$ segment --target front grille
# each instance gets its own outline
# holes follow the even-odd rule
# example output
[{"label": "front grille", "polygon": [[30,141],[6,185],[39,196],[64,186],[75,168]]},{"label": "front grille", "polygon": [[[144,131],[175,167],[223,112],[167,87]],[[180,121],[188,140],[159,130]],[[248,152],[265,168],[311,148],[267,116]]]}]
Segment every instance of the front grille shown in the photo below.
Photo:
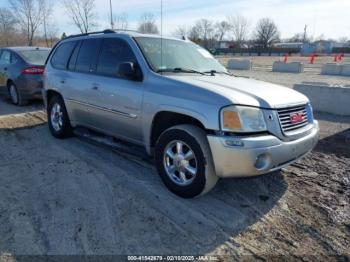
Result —
[{"label": "front grille", "polygon": [[[279,109],[277,110],[282,131],[285,133],[288,133],[302,128],[308,125],[309,123],[309,119],[307,110],[306,105],[302,105],[304,106],[298,106],[287,108]],[[292,118],[293,114],[299,114],[303,116],[303,120],[298,122],[293,123]]]}]

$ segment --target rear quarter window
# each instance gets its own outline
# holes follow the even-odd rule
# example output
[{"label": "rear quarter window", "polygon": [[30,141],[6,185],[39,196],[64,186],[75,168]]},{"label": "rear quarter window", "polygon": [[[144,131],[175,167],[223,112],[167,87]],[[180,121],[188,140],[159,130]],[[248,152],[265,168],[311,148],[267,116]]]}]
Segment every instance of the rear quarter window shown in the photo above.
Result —
[{"label": "rear quarter window", "polygon": [[54,68],[59,69],[65,70],[67,67],[68,62],[72,52],[77,42],[75,41],[69,41],[71,42],[62,43],[62,44],[58,46],[51,59],[51,63]]}]

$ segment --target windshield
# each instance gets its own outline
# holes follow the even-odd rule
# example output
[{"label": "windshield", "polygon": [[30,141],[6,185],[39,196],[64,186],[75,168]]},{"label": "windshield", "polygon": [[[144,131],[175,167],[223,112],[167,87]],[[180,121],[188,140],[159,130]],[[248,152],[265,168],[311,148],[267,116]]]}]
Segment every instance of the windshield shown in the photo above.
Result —
[{"label": "windshield", "polygon": [[17,52],[19,52],[25,60],[27,62],[31,64],[40,65],[44,65],[47,58],[50,52],[50,50],[21,50]]},{"label": "windshield", "polygon": [[[176,40],[155,38],[143,37],[136,37],[135,39],[140,47],[147,61],[155,72],[168,71],[180,71],[179,69],[196,71],[201,72],[208,72],[214,70],[220,72],[226,72],[226,70],[208,51],[197,45],[191,42],[188,42]],[[163,54],[161,57],[161,45],[163,45]]]}]

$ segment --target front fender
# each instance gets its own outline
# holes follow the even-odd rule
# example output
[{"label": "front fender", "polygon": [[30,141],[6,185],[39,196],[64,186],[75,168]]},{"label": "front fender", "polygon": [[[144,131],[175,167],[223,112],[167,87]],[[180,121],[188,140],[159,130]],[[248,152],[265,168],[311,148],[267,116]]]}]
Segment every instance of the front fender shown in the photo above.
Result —
[{"label": "front fender", "polygon": [[217,115],[212,120],[212,116],[203,114],[206,111],[200,112],[191,108],[182,107],[178,106],[165,104],[162,104],[157,107],[153,114],[143,117],[143,121],[144,131],[144,139],[146,147],[147,152],[151,154],[151,136],[153,121],[156,115],[160,112],[169,112],[176,113],[188,116],[193,118],[199,121],[206,129],[217,130],[219,127],[219,119]]}]

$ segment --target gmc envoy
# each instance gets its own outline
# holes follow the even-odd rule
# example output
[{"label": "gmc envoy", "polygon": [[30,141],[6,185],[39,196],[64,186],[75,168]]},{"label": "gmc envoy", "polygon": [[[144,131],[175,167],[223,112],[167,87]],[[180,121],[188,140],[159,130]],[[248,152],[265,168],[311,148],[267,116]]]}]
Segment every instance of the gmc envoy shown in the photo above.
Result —
[{"label": "gmc envoy", "polygon": [[43,95],[47,110],[50,130],[55,138],[64,138],[70,136],[74,127],[81,126],[145,147],[148,153],[154,157],[159,174],[165,185],[174,193],[187,199],[207,193],[213,188],[219,178],[255,176],[278,170],[289,165],[311,151],[318,141],[319,123],[314,119],[312,108],[307,97],[289,88],[269,83],[232,75],[206,50],[187,40],[128,32],[106,30],[106,31],[68,37],[57,44],[49,56],[44,73],[44,88]]}]

